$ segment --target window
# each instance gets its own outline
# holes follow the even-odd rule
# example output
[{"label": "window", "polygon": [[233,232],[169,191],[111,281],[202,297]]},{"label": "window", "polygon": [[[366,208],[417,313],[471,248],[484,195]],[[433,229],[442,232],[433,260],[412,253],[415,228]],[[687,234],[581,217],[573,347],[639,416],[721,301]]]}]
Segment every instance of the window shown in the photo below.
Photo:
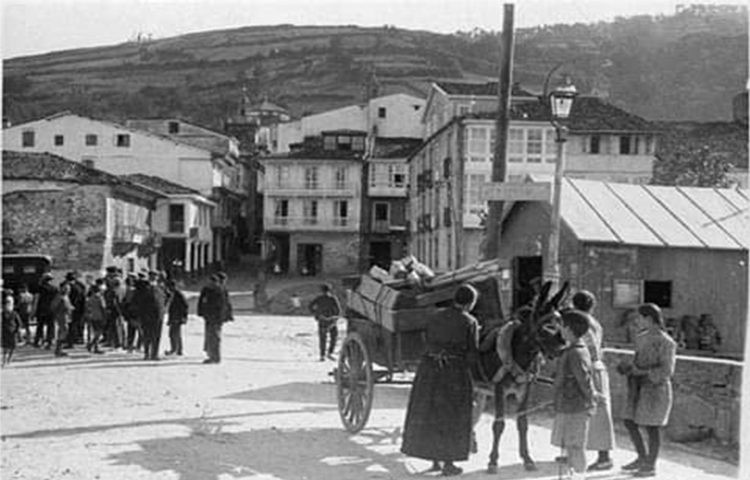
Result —
[{"label": "window", "polygon": [[470,114],[471,109],[469,105],[459,105],[458,108],[458,116],[463,116],[468,114],[469,112]]},{"label": "window", "polygon": [[60,134],[56,135],[54,135],[54,145],[57,146],[63,146],[64,144],[64,136]]},{"label": "window", "polygon": [[644,281],[643,292],[643,302],[648,303],[653,303],[662,308],[671,308],[672,285],[672,281],[650,281]]},{"label": "window", "polygon": [[357,137],[352,137],[352,144],[351,149],[354,151],[364,151],[365,149],[365,137],[359,136],[355,136]]},{"label": "window", "polygon": [[445,227],[449,227],[452,226],[452,211],[450,207],[444,207],[443,216],[443,223]]},{"label": "window", "polygon": [[22,131],[22,146],[25,147],[34,147],[35,145],[35,132],[32,130]]},{"label": "window", "polygon": [[330,136],[325,136],[323,137],[324,141],[324,150],[331,151],[336,150],[336,136],[332,136],[328,135]]},{"label": "window", "polygon": [[389,183],[389,187],[394,188],[406,188],[406,165],[389,165],[388,170]]},{"label": "window", "polygon": [[348,151],[352,151],[352,136],[344,136],[340,135],[336,137],[337,145],[337,150]]},{"label": "window", "polygon": [[185,210],[184,205],[181,204],[169,205],[169,233],[184,233],[185,229]]},{"label": "window", "polygon": [[290,170],[290,166],[276,166],[276,188],[288,188],[289,186]]},{"label": "window", "polygon": [[279,225],[287,225],[288,221],[288,199],[278,199],[275,201],[274,212],[274,224]]},{"label": "window", "polygon": [[314,190],[318,189],[318,167],[306,167],[305,170],[305,189],[310,190]]},{"label": "window", "polygon": [[546,163],[555,163],[557,159],[557,148],[556,135],[555,130],[551,129],[547,129],[545,132],[545,147],[544,145],[545,153],[544,152]]},{"label": "window", "polygon": [[168,132],[171,134],[178,134],[180,129],[180,125],[179,122],[175,121],[170,121],[168,124]]},{"label": "window", "polygon": [[482,127],[469,127],[468,132],[468,149],[467,153],[470,155],[484,155],[488,153],[487,146],[488,148],[488,133],[486,128]]},{"label": "window", "polygon": [[482,207],[484,206],[480,196],[481,194],[481,188],[486,180],[486,176],[482,174],[468,174],[467,203],[470,211],[479,210],[475,207]]},{"label": "window", "polygon": [[81,160],[82,165],[88,168],[95,168],[95,159],[92,157],[83,157]]},{"label": "window", "polygon": [[536,128],[527,130],[527,162],[532,163],[540,163],[542,154],[543,142],[543,130],[541,129]]},{"label": "window", "polygon": [[598,135],[593,135],[590,137],[589,146],[589,153],[593,154],[597,154],[601,153],[600,150],[601,137]]},{"label": "window", "polygon": [[510,128],[508,132],[508,147],[507,145],[508,162],[518,163],[523,162],[524,150],[524,130],[516,128]]},{"label": "window", "polygon": [[117,134],[116,137],[116,146],[119,147],[124,147],[126,148],[130,146],[130,135],[128,134]]},{"label": "window", "polygon": [[306,225],[313,225],[317,224],[318,208],[318,200],[306,200],[303,204],[303,220]]},{"label": "window", "polygon": [[346,226],[348,217],[348,201],[344,200],[338,200],[333,202],[333,221],[335,226]]},{"label": "window", "polygon": [[98,145],[98,135],[94,134],[86,134],[85,137],[85,145],[88,146],[94,146]]},{"label": "window", "polygon": [[379,107],[378,110],[378,117],[381,118],[386,118],[387,110],[386,112],[386,107]]},{"label": "window", "polygon": [[631,138],[630,136],[620,136],[619,141],[619,153],[623,155],[627,155],[633,153],[632,149]]},{"label": "window", "polygon": [[347,167],[338,167],[335,171],[335,188],[339,190],[346,189],[347,175]]},{"label": "window", "polygon": [[382,202],[375,202],[374,205],[374,220],[377,222],[387,222],[389,219],[389,204]]},{"label": "window", "polygon": [[614,279],[613,306],[617,308],[634,307],[641,303],[641,296],[642,282],[639,280]]}]

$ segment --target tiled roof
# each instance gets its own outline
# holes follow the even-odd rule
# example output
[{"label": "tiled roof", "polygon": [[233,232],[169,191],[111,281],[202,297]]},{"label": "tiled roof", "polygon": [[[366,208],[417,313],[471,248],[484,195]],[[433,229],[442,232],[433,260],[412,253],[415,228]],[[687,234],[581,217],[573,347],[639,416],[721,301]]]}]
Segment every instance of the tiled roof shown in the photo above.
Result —
[{"label": "tiled roof", "polygon": [[133,183],[139,184],[151,189],[167,195],[203,195],[198,191],[167,180],[160,177],[142,174],[129,174],[120,176]]},{"label": "tiled roof", "polygon": [[2,173],[4,180],[51,180],[83,184],[110,185],[131,185],[128,181],[119,177],[94,168],[90,168],[81,164],[50,153],[38,153],[3,150],[2,155],[3,164]]},{"label": "tiled roof", "polygon": [[366,136],[367,132],[363,130],[345,129],[337,129],[333,130],[328,130],[320,132],[323,135],[345,135]]},{"label": "tiled roof", "polygon": [[686,247],[716,249],[743,250],[750,248],[750,192],[746,190],[621,184],[565,178],[561,195],[561,217],[581,241],[662,247]]},{"label": "tiled roof", "polygon": [[417,138],[376,138],[374,150],[372,156],[375,158],[405,158],[409,156],[419,148],[422,143],[422,140]]},{"label": "tiled roof", "polygon": [[[497,96],[498,92],[498,82],[494,81],[481,83],[477,82],[445,81],[436,81],[435,84],[448,95],[454,95]],[[511,95],[519,97],[526,96],[535,96],[535,95],[523,89],[517,84],[512,85]]]},{"label": "tiled roof", "polygon": [[365,152],[361,151],[345,151],[335,150],[337,151],[325,150],[322,148],[308,148],[304,150],[273,154],[260,158],[261,161],[280,159],[316,160],[343,160],[358,161],[362,160]]},{"label": "tiled roof", "polygon": [[[575,99],[571,112],[570,118],[561,123],[565,125],[573,132],[647,132],[658,133],[658,126],[638,116],[625,111],[596,97],[586,96],[580,96]],[[512,104],[510,112],[511,120],[550,121],[551,115],[549,108],[537,101],[524,101]],[[467,115],[466,118],[473,118],[492,119],[496,118],[496,112],[481,112]]]}]

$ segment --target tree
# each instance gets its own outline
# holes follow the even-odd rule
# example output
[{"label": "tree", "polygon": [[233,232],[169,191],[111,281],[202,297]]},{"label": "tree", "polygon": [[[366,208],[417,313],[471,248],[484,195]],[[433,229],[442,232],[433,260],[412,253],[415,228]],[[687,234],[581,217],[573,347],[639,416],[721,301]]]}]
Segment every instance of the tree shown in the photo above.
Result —
[{"label": "tree", "polygon": [[678,147],[668,152],[657,155],[657,160],[654,171],[653,184],[660,185],[692,186],[701,187],[729,187],[729,182],[727,174],[732,166],[724,154],[712,154],[708,146],[704,145],[698,148]]}]

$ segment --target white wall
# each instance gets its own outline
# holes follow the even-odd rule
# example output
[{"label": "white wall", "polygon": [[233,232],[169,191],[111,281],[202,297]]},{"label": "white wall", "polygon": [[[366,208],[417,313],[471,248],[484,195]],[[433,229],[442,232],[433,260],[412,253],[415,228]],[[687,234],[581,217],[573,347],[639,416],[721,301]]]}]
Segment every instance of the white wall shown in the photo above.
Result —
[{"label": "white wall", "polygon": [[[204,194],[210,194],[212,185],[210,152],[161,138],[156,136],[127,129],[112,123],[97,121],[71,114],[22,124],[3,130],[3,149],[27,152],[49,152],[73,161],[79,162],[87,158],[93,160],[95,168],[117,175],[124,174],[141,173],[160,177],[200,191]],[[32,130],[36,133],[34,147],[22,147],[22,131]],[[117,134],[130,134],[130,147],[116,147],[114,139]],[[98,135],[97,146],[85,146],[85,137],[88,133]],[[197,162],[191,164],[191,169],[180,168],[180,158],[189,158]],[[54,145],[54,135],[63,135],[63,146]],[[200,163],[200,171],[192,170]]]},{"label": "white wall", "polygon": [[[377,126],[377,137],[398,137],[421,138],[423,129],[421,119],[424,112],[425,100],[407,94],[395,94],[370,100],[368,114],[371,125]],[[380,108],[385,108],[386,118],[380,118],[378,114]]]}]

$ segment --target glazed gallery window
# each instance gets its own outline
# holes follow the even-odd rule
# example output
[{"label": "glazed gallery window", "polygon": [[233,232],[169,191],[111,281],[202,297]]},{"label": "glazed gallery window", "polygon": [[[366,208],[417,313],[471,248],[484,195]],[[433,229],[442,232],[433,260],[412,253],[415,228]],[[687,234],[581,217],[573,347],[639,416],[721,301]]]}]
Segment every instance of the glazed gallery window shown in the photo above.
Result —
[{"label": "glazed gallery window", "polygon": [[524,158],[524,130],[517,128],[510,128],[508,132],[508,139],[507,152],[508,162],[519,163],[523,162]]},{"label": "glazed gallery window", "polygon": [[539,129],[529,129],[527,132],[527,141],[526,145],[527,151],[527,163],[540,163],[542,158],[543,148],[543,130]]},{"label": "glazed gallery window", "polygon": [[275,186],[278,188],[289,188],[290,172],[290,166],[277,166],[275,170]]},{"label": "glazed gallery window", "polygon": [[485,127],[469,127],[467,130],[467,138],[468,142],[467,149],[467,154],[470,156],[484,156],[490,154],[489,145],[489,138],[488,129]]},{"label": "glazed gallery window", "polygon": [[183,233],[185,230],[185,210],[184,205],[181,204],[169,205],[169,233]]},{"label": "glazed gallery window", "polygon": [[481,199],[481,190],[482,186],[486,181],[486,175],[482,174],[472,174],[467,175],[466,196],[466,202],[469,212],[481,211],[485,206]]},{"label": "glazed gallery window", "polygon": [[319,188],[318,167],[308,167],[304,169],[305,178],[305,189],[310,190],[315,190]]},{"label": "glazed gallery window", "polygon": [[274,224],[279,225],[286,225],[288,221],[289,203],[287,199],[276,199],[274,207]]}]

